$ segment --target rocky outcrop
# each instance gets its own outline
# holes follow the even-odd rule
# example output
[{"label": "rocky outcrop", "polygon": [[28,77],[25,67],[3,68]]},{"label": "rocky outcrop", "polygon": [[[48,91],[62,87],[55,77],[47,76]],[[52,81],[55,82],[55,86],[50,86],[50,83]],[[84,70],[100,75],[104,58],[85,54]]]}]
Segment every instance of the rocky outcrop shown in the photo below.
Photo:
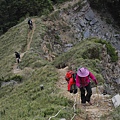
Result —
[{"label": "rocky outcrop", "polygon": [[[113,24],[108,24],[107,21],[113,21],[112,17],[107,13],[106,16],[104,16],[99,13],[98,13],[92,9],[87,1],[85,0],[84,0],[81,4],[79,0],[77,4],[75,0],[74,1],[75,4],[73,5],[69,8],[59,9],[55,10],[55,11],[48,20],[50,22],[47,22],[48,26],[48,33],[47,38],[46,40],[50,39],[51,42],[53,42],[52,47],[52,49],[57,50],[59,49],[59,53],[64,51],[65,52],[70,49],[73,45],[83,40],[91,37],[95,37],[109,41],[117,50],[120,50],[120,34],[119,30],[112,26],[116,26]],[[45,39],[44,40],[45,42]]]},{"label": "rocky outcrop", "polygon": [[87,2],[88,1],[84,1],[84,5],[81,10],[80,9],[77,13],[76,10],[80,7],[78,6],[75,7],[69,11],[69,15],[65,15],[68,16],[69,20],[67,20],[71,23],[74,30],[74,37],[80,41],[87,38],[91,37],[95,37],[103,39],[108,41],[112,43],[116,48],[116,49],[120,50],[120,34],[119,30],[115,29],[112,24],[107,24],[106,21],[108,20],[112,21],[112,19],[108,13],[108,16],[100,16],[100,14],[99,14],[95,11],[93,11]]},{"label": "rocky outcrop", "polygon": [[[82,4],[80,3],[75,4],[69,8],[59,9],[57,13],[57,9],[54,15],[54,20],[52,15],[49,21],[48,33],[49,34],[45,36],[48,36],[50,42],[53,42],[53,44],[51,44],[53,51],[60,51],[57,53],[65,52],[72,48],[74,45],[81,41],[91,37],[95,37],[101,39],[103,39],[109,42],[115,47],[118,52],[119,57],[120,56],[120,52],[119,54],[120,48],[120,34],[119,30],[115,28],[113,24],[108,24],[107,21],[113,21],[112,17],[108,14],[105,14],[108,16],[103,16],[92,9],[91,8],[89,4],[86,0],[84,0]],[[102,68],[103,66],[102,74],[105,80],[106,85],[106,89],[111,95],[112,93],[112,89],[116,89],[113,87],[113,83],[115,83],[118,85],[120,82],[120,61],[119,61],[115,63],[111,63],[111,59],[109,55],[108,56],[106,48],[107,47],[103,46],[102,61]]]},{"label": "rocky outcrop", "polygon": [[115,93],[120,92],[119,90],[120,82],[120,58],[117,62],[111,63],[110,60],[111,62],[110,57],[107,53],[107,50],[105,46],[106,45],[103,45],[102,60],[101,65],[102,63],[103,68],[102,66],[102,74],[104,78],[105,82],[105,86],[103,87],[105,87],[105,91],[109,94],[110,94],[114,95]]}]

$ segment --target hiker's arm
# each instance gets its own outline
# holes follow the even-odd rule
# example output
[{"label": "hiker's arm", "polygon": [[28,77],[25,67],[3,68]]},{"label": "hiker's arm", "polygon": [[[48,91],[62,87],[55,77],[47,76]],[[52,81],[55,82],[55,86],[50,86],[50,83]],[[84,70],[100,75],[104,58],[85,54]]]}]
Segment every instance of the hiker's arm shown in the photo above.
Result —
[{"label": "hiker's arm", "polygon": [[80,79],[78,75],[76,75],[76,86],[80,88]]},{"label": "hiker's arm", "polygon": [[97,81],[95,76],[90,72],[89,74],[90,78],[94,81],[97,86],[98,82],[99,81]]},{"label": "hiker's arm", "polygon": [[66,79],[67,83],[69,83],[69,79],[65,76],[65,81]]}]

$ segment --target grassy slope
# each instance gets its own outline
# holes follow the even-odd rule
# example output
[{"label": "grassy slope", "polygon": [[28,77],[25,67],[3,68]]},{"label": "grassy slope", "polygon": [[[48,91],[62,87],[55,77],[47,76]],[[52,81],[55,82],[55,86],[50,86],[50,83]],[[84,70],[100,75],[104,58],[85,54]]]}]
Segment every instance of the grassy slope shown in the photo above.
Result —
[{"label": "grassy slope", "polygon": [[[40,23],[41,20],[36,18],[36,22],[35,20],[36,26],[35,33],[33,37],[33,42],[31,43],[31,47],[32,49],[26,52],[22,59],[20,66],[23,70],[22,72],[25,76],[22,83],[18,85],[14,86],[12,86],[2,87],[0,91],[0,106],[1,120],[12,119],[24,120],[26,119],[28,120],[36,118],[37,119],[44,120],[48,119],[51,115],[55,115],[59,110],[65,106],[66,106],[66,109],[61,112],[55,119],[56,120],[59,118],[70,118],[73,116],[71,106],[73,105],[72,102],[61,96],[59,96],[58,92],[59,90],[55,87],[55,83],[58,79],[55,66],[56,66],[56,62],[63,61],[67,63],[71,54],[71,53],[75,53],[73,57],[69,62],[77,67],[77,66],[88,61],[89,61],[88,64],[93,63],[94,69],[96,70],[94,65],[96,60],[92,60],[86,59],[86,61],[84,62],[84,58],[83,60],[82,55],[86,50],[82,48],[84,46],[93,47],[97,45],[99,46],[99,44],[92,44],[95,42],[93,42],[88,41],[86,45],[86,42],[81,43],[83,44],[78,45],[69,52],[64,54],[68,55],[67,56],[67,61],[63,59],[62,55],[60,59],[61,60],[54,61],[52,66],[46,61],[42,59],[41,55],[43,54],[42,51],[41,47],[39,46],[42,42],[41,35],[44,34],[45,27],[41,24]],[[12,70],[12,65],[13,67],[15,61],[14,56],[14,51],[16,50],[22,52],[26,47],[27,36],[28,34],[27,28],[26,21],[22,21],[24,22],[12,28],[11,29],[12,32],[9,31],[1,37],[1,49],[3,52],[3,54],[1,54],[1,64],[4,64],[0,70],[3,76],[8,76],[9,72],[9,75],[13,75]],[[33,71],[28,71],[24,70],[25,67],[29,67],[33,69]],[[46,88],[42,91],[40,90],[40,86],[42,83],[45,87]],[[3,59],[8,59],[8,57],[10,57],[9,62],[7,62]],[[5,47],[3,42],[7,41],[8,39],[9,41],[10,42],[6,42]],[[22,33],[24,34],[21,33],[21,37],[19,32],[24,32]],[[7,49],[3,49],[6,47],[7,45]],[[24,46],[24,48],[22,47],[20,46]],[[16,39],[13,38],[15,37]],[[68,111],[69,108],[69,113]]]},{"label": "grassy slope", "polygon": [[[70,109],[71,105],[72,102],[60,96],[57,96],[57,94],[59,90],[56,89],[55,84],[58,78],[57,79],[57,74],[54,67],[50,66],[45,66],[35,71],[31,76],[29,80],[25,81],[21,84],[14,87],[11,86],[7,87],[1,88],[0,93],[0,106],[1,120],[11,120],[15,119],[20,120],[32,120],[36,118],[38,118],[40,120],[45,120],[49,118],[52,114],[56,114],[59,110],[65,106],[66,106],[66,110],[57,117],[67,117],[67,118],[71,117],[69,112],[67,112],[67,109]],[[44,90],[40,91],[40,85],[43,84],[44,86]]]},{"label": "grassy slope", "polygon": [[[71,110],[68,113],[68,109],[70,109],[72,105],[72,101],[66,99],[61,96],[58,96],[58,91],[56,87],[55,88],[55,83],[58,79],[57,73],[54,66],[52,66],[46,61],[41,57],[43,53],[42,54],[42,50],[40,46],[41,40],[40,35],[45,27],[38,23],[42,20],[38,19],[36,21],[36,29],[35,33],[33,37],[33,43],[31,43],[31,50],[26,51],[27,37],[28,37],[28,29],[27,25],[26,20],[24,21],[20,24],[12,28],[5,34],[0,38],[0,50],[1,52],[2,50],[0,63],[1,65],[0,72],[2,78],[3,75],[4,79],[6,79],[14,75],[12,72],[12,68],[15,62],[14,53],[14,51],[18,51],[21,53],[27,51],[24,55],[20,64],[20,68],[22,68],[22,73],[24,74],[23,81],[21,84],[14,86],[8,86],[0,88],[0,112],[1,120],[7,120],[7,119],[11,120],[15,119],[20,120],[30,120],[37,119],[44,120],[48,119],[51,115],[55,115],[61,108],[66,107],[66,109],[62,111],[56,119],[63,117],[70,118],[72,117]],[[29,71],[24,70],[25,67],[30,67],[34,69]],[[45,88],[42,92],[40,89],[40,85],[43,84]]]},{"label": "grassy slope", "polygon": [[64,66],[68,65],[69,67],[72,66],[72,69],[76,70],[78,67],[82,66],[86,67],[95,74],[95,75],[99,81],[99,82],[103,82],[103,79],[101,75],[100,76],[101,71],[100,62],[102,50],[102,45],[99,43],[97,43],[95,42],[96,38],[92,39],[91,39],[83,41],[77,45],[72,48],[71,50],[66,53],[63,54],[55,59],[52,64],[56,67],[58,68]]},{"label": "grassy slope", "polygon": [[27,34],[28,31],[26,21],[22,22],[23,23],[16,25],[18,26],[13,27],[7,31],[4,35],[0,36],[0,52],[1,50],[0,54],[1,58],[0,56],[0,66],[1,64],[0,72],[0,76],[4,76],[3,77],[10,74],[11,72],[12,67],[15,61],[14,52],[17,51],[21,52],[21,51],[27,43],[26,44]]},{"label": "grassy slope", "polygon": [[[56,120],[60,118],[65,118],[70,119],[73,115],[71,110],[72,102],[61,96],[57,96],[59,95],[59,91],[56,87],[55,84],[58,79],[58,75],[55,67],[58,67],[66,65],[73,66],[73,70],[79,67],[80,66],[85,66],[95,74],[98,80],[103,82],[103,79],[100,73],[101,72],[100,63],[101,53],[101,49],[102,45],[93,41],[97,39],[95,39],[84,41],[74,47],[69,51],[56,58],[53,62],[49,63],[42,58],[43,52],[41,48],[41,43],[43,42],[41,36],[43,36],[46,29],[44,25],[41,23],[41,19],[37,17],[35,22],[36,26],[35,32],[33,38],[34,41],[31,44],[31,50],[27,51],[23,58],[22,59],[22,63],[21,61],[20,66],[23,70],[25,67],[29,67],[33,69],[33,71],[26,72],[24,69],[23,72],[25,76],[22,83],[18,85],[14,86],[9,86],[1,88],[0,89],[0,110],[1,120],[34,120],[32,119],[41,120],[45,120],[49,118],[51,116],[56,114],[59,110],[65,106],[66,106],[66,109],[61,112],[55,119]],[[15,76],[12,72],[12,68],[15,62],[14,53],[14,51],[18,51],[22,53],[24,51],[26,51],[26,47],[28,36],[28,31],[27,22],[26,20],[11,29],[10,30],[0,37],[0,66],[1,64],[0,71],[0,77],[8,78],[10,76]],[[40,89],[40,85],[43,84],[45,88],[42,92]]]}]

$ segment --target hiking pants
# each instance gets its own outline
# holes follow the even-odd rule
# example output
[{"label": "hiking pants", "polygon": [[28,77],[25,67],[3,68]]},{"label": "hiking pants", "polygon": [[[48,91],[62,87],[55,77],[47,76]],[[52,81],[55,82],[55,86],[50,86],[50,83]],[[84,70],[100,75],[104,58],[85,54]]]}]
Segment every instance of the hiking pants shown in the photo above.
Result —
[{"label": "hiking pants", "polygon": [[16,62],[19,63],[19,58],[16,58]]},{"label": "hiking pants", "polygon": [[[90,83],[86,86],[85,87],[81,87],[80,89],[81,93],[81,103],[85,103],[87,102],[85,101],[90,102],[90,98],[92,94],[92,91]],[[87,94],[85,94],[85,89],[87,92]]]}]

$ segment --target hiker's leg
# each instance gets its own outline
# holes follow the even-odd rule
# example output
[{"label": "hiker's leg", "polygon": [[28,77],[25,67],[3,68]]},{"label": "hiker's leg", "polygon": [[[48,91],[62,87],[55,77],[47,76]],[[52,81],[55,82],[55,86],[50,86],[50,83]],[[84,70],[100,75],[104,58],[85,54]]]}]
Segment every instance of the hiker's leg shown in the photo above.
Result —
[{"label": "hiker's leg", "polygon": [[29,25],[29,30],[31,30],[31,25]]},{"label": "hiker's leg", "polygon": [[87,91],[86,100],[88,102],[90,102],[91,94],[92,96],[92,91],[90,83],[85,87]]},{"label": "hiker's leg", "polygon": [[85,90],[82,86],[80,89],[81,93],[81,103],[86,103]]},{"label": "hiker's leg", "polygon": [[73,93],[76,94],[77,93],[77,89],[76,84],[73,84],[74,88]]},{"label": "hiker's leg", "polygon": [[30,25],[30,30],[32,30],[32,25]]},{"label": "hiker's leg", "polygon": [[19,58],[17,58],[17,63],[19,63]]}]

